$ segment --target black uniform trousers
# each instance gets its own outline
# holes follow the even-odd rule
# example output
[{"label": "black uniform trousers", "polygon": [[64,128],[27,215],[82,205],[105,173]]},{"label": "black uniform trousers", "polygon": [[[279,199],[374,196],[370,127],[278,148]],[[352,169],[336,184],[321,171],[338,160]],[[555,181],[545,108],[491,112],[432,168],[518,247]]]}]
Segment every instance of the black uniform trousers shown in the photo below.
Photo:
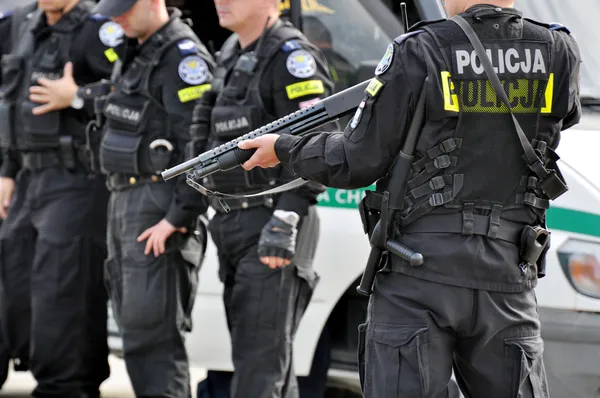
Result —
[{"label": "black uniform trousers", "polygon": [[[448,397],[448,385],[453,367],[458,384],[467,398],[545,398],[549,396],[543,361],[543,344],[534,290],[517,293],[506,293],[472,289],[436,283],[395,272],[383,272],[378,274],[369,304],[367,323],[359,326],[359,368],[365,398],[425,397],[429,398]],[[392,256],[392,263],[402,261]]]},{"label": "black uniform trousers", "polygon": [[309,303],[318,278],[312,267],[319,231],[319,221],[315,208],[311,207],[308,214],[300,222],[295,255],[292,265],[274,270],[260,262],[257,252],[261,231],[272,216],[273,209],[262,206],[239,210],[234,210],[229,213],[217,213],[211,220],[209,227],[212,238],[218,250],[220,265],[220,277],[224,284],[224,303],[231,336],[234,371],[231,387],[231,398],[299,398],[298,384],[293,369],[293,343],[295,334],[305,310]]},{"label": "black uniform trousers", "polygon": [[109,254],[106,264],[106,272],[113,312],[122,337],[125,363],[136,397],[156,397],[183,398],[191,396],[188,358],[184,342],[184,333],[191,329],[190,318],[197,287],[198,270],[183,259],[177,246],[181,235],[177,233],[167,240],[167,251],[158,257],[143,254],[147,241],[137,242],[137,236],[163,219],[171,203],[173,188],[172,184],[161,182],[144,184],[112,191],[109,204],[108,250]]},{"label": "black uniform trousers", "polygon": [[92,178],[82,171],[68,171],[60,165],[37,171],[24,170],[19,173],[16,182],[16,190],[0,233],[0,302],[4,341],[12,356],[29,362],[29,368],[39,383],[32,394],[37,397],[78,397],[97,396],[99,386],[109,375],[107,337],[107,297],[103,281],[103,265],[106,249],[103,236],[105,232],[107,191],[102,178]]}]

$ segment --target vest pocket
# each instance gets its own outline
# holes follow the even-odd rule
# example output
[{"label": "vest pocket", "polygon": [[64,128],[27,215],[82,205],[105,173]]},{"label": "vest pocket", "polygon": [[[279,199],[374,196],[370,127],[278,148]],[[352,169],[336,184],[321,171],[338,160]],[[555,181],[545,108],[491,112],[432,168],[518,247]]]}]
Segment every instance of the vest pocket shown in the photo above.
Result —
[{"label": "vest pocket", "polygon": [[212,110],[211,120],[211,124],[213,136],[219,140],[228,141],[239,137],[251,131],[255,128],[261,127],[258,108],[254,106],[246,106],[242,107],[236,106],[217,106]]},{"label": "vest pocket", "polygon": [[33,109],[41,105],[28,101],[23,101],[21,109],[21,115],[23,126],[23,139],[25,148],[35,151],[58,147],[60,128],[60,112],[54,111],[39,116],[33,114]]},{"label": "vest pocket", "polygon": [[530,336],[505,339],[505,370],[507,374],[506,380],[510,380],[510,385],[511,397],[520,398],[548,398],[549,394],[545,370],[543,362],[543,339],[539,336]]},{"label": "vest pocket", "polygon": [[100,162],[103,172],[108,173],[118,173],[140,175],[139,158],[139,148],[143,137],[140,135],[134,136],[116,130],[108,129],[102,141],[100,149]]}]

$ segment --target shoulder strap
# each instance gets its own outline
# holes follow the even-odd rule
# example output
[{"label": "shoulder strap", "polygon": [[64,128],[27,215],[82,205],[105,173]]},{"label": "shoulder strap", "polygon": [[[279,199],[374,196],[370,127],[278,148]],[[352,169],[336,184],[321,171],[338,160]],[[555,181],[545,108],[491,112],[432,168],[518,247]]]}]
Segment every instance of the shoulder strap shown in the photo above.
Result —
[{"label": "shoulder strap", "polygon": [[530,169],[539,179],[541,188],[548,197],[553,200],[560,196],[568,190],[567,186],[557,175],[555,170],[548,171],[538,156],[532,146],[521,127],[511,107],[510,102],[497,74],[496,74],[483,46],[476,33],[467,21],[458,14],[450,19],[457,24],[463,31],[474,48],[489,80],[497,95],[502,102],[508,109],[510,113],[522,148],[524,152],[527,164]]}]

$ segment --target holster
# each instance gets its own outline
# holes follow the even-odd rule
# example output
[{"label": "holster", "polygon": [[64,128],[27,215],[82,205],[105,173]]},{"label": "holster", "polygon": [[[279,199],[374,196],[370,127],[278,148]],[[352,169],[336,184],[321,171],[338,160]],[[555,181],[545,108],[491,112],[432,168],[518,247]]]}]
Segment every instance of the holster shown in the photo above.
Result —
[{"label": "holster", "polygon": [[521,264],[531,266],[535,265],[537,270],[537,275],[539,279],[545,276],[545,256],[550,246],[550,231],[540,226],[525,226],[521,235],[520,256]]}]

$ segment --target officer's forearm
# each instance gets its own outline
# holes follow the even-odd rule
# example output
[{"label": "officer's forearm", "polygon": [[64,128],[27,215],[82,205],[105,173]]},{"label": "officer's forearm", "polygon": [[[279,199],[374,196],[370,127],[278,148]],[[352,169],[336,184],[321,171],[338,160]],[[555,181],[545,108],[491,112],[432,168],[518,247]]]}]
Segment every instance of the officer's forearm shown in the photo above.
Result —
[{"label": "officer's forearm", "polygon": [[[382,159],[372,159],[364,154],[357,158],[356,167],[352,165],[347,156],[347,149],[344,143],[344,133],[333,133],[323,132],[321,133],[312,133],[302,137],[298,137],[287,135],[281,135],[275,145],[276,153],[281,163],[291,171],[294,175],[317,182],[330,187],[346,189],[352,189],[371,185],[379,174],[379,169],[383,169],[392,163]],[[357,149],[361,152],[369,153],[369,148]]]}]

